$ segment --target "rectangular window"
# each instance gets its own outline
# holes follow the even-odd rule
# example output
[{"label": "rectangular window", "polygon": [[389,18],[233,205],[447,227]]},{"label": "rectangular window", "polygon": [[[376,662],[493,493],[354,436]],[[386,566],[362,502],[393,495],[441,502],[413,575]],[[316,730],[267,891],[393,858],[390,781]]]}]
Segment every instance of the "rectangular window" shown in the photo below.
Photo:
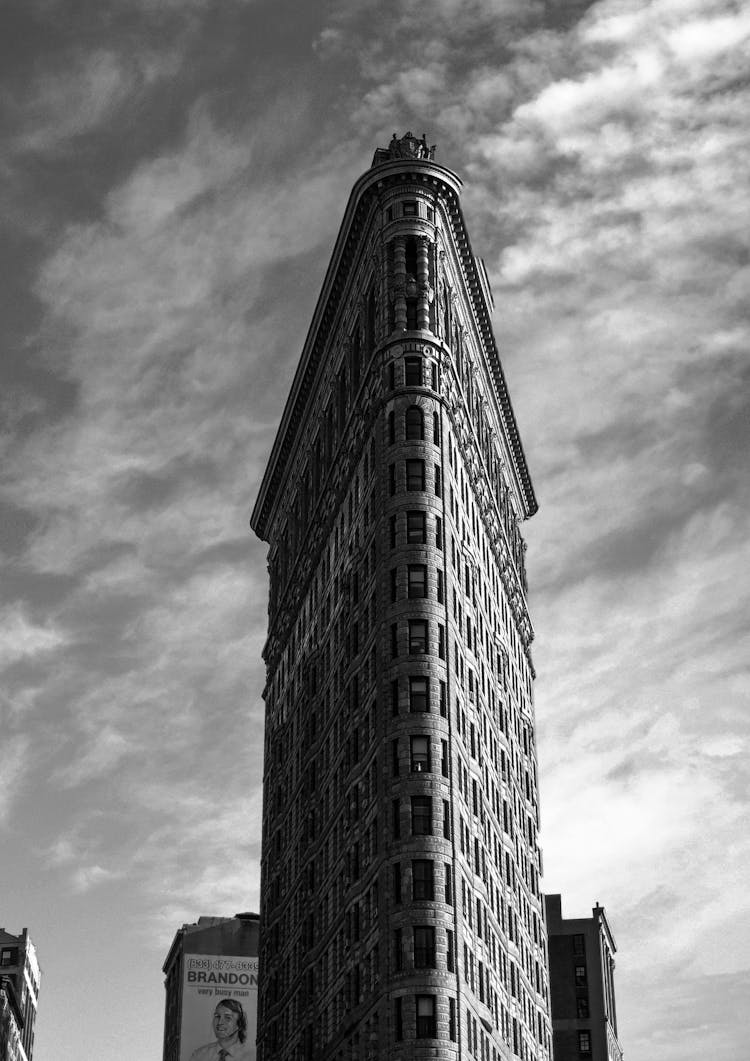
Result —
[{"label": "rectangular window", "polygon": [[390,570],[390,584],[391,602],[395,603],[397,599],[397,567]]},{"label": "rectangular window", "polygon": [[425,677],[411,676],[409,679],[409,686],[410,712],[425,712],[429,711],[429,679]]},{"label": "rectangular window", "polygon": [[436,968],[435,947],[435,929],[431,926],[414,926],[414,968]]},{"label": "rectangular window", "polygon": [[453,905],[453,886],[452,867],[450,863],[445,863],[444,866],[445,892],[445,901],[447,905]]},{"label": "rectangular window", "polygon": [[401,997],[397,997],[394,1001],[395,1017],[395,1037],[397,1041],[403,1040],[403,1000]]},{"label": "rectangular window", "polygon": [[446,654],[445,645],[445,628],[443,624],[438,624],[438,654],[441,659],[445,659]]},{"label": "rectangular window", "polygon": [[403,216],[418,216],[418,209],[416,201],[404,201],[402,205],[403,211]]},{"label": "rectangular window", "polygon": [[434,481],[434,491],[436,496],[440,497],[442,493],[442,484],[441,467],[439,464],[435,464]]},{"label": "rectangular window", "polygon": [[443,681],[440,682],[440,714],[443,718],[447,716],[447,690],[446,683]]},{"label": "rectangular window", "polygon": [[398,623],[393,623],[390,628],[391,632],[391,657],[394,658],[398,656]]},{"label": "rectangular window", "polygon": [[428,650],[428,623],[424,620],[409,620],[408,624],[409,638],[409,654],[425,654]]},{"label": "rectangular window", "polygon": [[397,840],[400,838],[400,800],[397,799],[392,801],[392,826],[393,838]]},{"label": "rectangular window", "polygon": [[[405,462],[406,468],[406,489],[409,491],[425,491],[425,461],[416,459],[410,459]],[[391,493],[396,493],[394,488]]]},{"label": "rectangular window", "polygon": [[590,1056],[591,1052],[591,1038],[589,1030],[583,1030],[578,1032],[579,1048],[579,1054],[582,1056]]},{"label": "rectangular window", "polygon": [[443,546],[442,517],[436,517],[435,536],[435,544],[438,549],[442,550]]},{"label": "rectangular window", "polygon": [[422,359],[419,357],[407,357],[404,362],[405,366],[405,386],[422,386]]},{"label": "rectangular window", "polygon": [[435,996],[429,995],[427,996],[416,996],[416,1034],[417,1038],[436,1038]]},{"label": "rectangular window", "polygon": [[428,736],[413,736],[410,738],[411,760],[411,772],[429,772],[431,768],[430,755],[430,741]]},{"label": "rectangular window", "polygon": [[427,598],[427,569],[425,565],[408,565],[408,597],[414,599]]},{"label": "rectangular window", "polygon": [[576,986],[586,986],[587,984],[586,966],[581,964],[575,966],[575,982]]},{"label": "rectangular window", "polygon": [[430,796],[411,796],[411,803],[412,834],[416,836],[423,835],[431,835],[432,831],[432,800]]},{"label": "rectangular window", "polygon": [[391,710],[393,716],[397,715],[399,710],[399,695],[398,680],[391,681]]},{"label": "rectangular window", "polygon": [[587,995],[577,998],[577,1019],[589,1019],[589,1003]]},{"label": "rectangular window", "polygon": [[446,930],[446,967],[449,972],[455,972],[454,942],[454,932],[451,930]]},{"label": "rectangular window", "polygon": [[403,968],[403,932],[401,928],[394,930],[394,967],[396,971],[401,971]]},{"label": "rectangular window", "polygon": [[426,543],[426,516],[424,512],[418,511],[409,511],[407,514],[407,544],[422,544]]},{"label": "rectangular window", "polygon": [[389,465],[389,491],[390,495],[395,495],[396,491],[396,467],[393,463]]},{"label": "rectangular window", "polygon": [[443,835],[445,839],[451,839],[450,808],[449,802],[447,800],[443,800]]},{"label": "rectangular window", "polygon": [[399,760],[398,739],[394,739],[392,742],[392,773],[395,778],[399,775]]},{"label": "rectangular window", "polygon": [[449,1000],[449,1037],[451,1041],[456,1041],[456,1000],[452,996]]},{"label": "rectangular window", "polygon": [[393,873],[393,895],[395,904],[400,904],[402,900],[401,868],[400,863],[394,863],[392,867]]},{"label": "rectangular window", "polygon": [[437,568],[437,599],[438,603],[444,603],[444,574],[442,569]]},{"label": "rectangular window", "polygon": [[585,955],[585,939],[583,934],[574,934],[573,939],[573,951],[575,955]]},{"label": "rectangular window", "polygon": [[390,548],[393,549],[396,547],[396,538],[397,522],[395,516],[390,516]]},{"label": "rectangular window", "polygon": [[449,777],[448,742],[445,740],[441,740],[441,772],[444,777]]},{"label": "rectangular window", "polygon": [[430,901],[434,900],[434,883],[433,864],[431,860],[412,860],[412,896],[415,901],[426,900]]}]

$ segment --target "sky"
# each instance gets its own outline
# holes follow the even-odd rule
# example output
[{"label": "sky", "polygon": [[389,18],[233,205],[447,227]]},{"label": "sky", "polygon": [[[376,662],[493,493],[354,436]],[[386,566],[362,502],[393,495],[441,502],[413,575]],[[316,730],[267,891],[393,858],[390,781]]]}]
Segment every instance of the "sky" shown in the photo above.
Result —
[{"label": "sky", "polygon": [[750,984],[749,648],[750,238],[750,10],[731,0],[327,0],[4,0],[0,27],[0,924],[13,933],[28,925],[43,972],[34,1061],[148,1061],[161,1057],[164,957],[182,922],[258,908],[267,550],[247,524],[351,186],[394,132],[425,132],[440,161],[464,179],[463,208],[474,252],[484,257],[495,295],[494,328],[540,508],[527,525],[546,892],[562,892],[564,916],[586,916],[597,901],[604,905],[618,945],[616,983],[621,1041],[628,1061],[737,1061],[746,1054]]}]

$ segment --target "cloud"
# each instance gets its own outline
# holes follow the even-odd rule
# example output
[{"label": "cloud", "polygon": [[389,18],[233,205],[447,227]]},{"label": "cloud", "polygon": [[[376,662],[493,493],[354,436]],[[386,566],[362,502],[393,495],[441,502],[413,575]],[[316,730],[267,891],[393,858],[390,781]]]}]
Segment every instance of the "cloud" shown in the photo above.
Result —
[{"label": "cloud", "polygon": [[30,765],[30,740],[26,734],[7,735],[6,733],[0,746],[0,790],[3,794],[3,798],[0,802],[0,826],[8,823],[14,803],[18,800]]},{"label": "cloud", "polygon": [[36,624],[28,618],[22,605],[7,606],[0,611],[0,667],[4,668],[15,661],[55,650],[65,643],[66,637],[60,630],[52,629],[48,626]]}]

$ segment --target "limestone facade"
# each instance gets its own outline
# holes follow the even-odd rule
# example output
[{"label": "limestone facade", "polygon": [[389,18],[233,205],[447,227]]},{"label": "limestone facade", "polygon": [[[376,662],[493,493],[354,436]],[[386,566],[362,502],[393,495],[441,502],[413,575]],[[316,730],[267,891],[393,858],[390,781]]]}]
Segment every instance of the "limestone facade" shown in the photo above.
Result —
[{"label": "limestone facade", "polygon": [[376,152],[373,165],[353,189],[257,502],[251,526],[269,545],[270,600],[267,663],[260,953],[259,1056],[263,1061],[413,1059],[549,1059],[551,1054],[547,945],[540,885],[541,861],[529,619],[521,525],[537,508],[491,327],[491,297],[484,267],[471,251],[459,203],[459,177],[434,161],[434,150],[409,134]]}]

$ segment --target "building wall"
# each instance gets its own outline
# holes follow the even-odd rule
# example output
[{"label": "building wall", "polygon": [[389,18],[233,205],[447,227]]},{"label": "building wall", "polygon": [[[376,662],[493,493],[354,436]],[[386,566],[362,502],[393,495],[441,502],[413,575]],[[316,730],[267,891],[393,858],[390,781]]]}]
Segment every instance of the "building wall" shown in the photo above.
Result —
[{"label": "building wall", "polygon": [[560,895],[546,896],[550,965],[551,1003],[555,1061],[622,1061],[622,1051],[618,1041],[614,988],[614,940],[602,907],[596,906],[590,918],[562,918]]},{"label": "building wall", "polygon": [[260,1029],[263,1061],[293,1058],[506,1057],[550,1057],[546,939],[541,905],[538,796],[524,552],[519,523],[536,509],[488,321],[486,277],[471,255],[458,204],[458,180],[441,166],[390,162],[355,187],[254,517],[254,529],[269,542],[270,602],[267,666],[261,921]]},{"label": "building wall", "polygon": [[[20,935],[13,935],[0,928],[0,974],[10,983],[4,1006],[4,1017],[9,1039],[14,1045],[7,1048],[14,1061],[17,1054],[20,1061],[32,1061],[41,974],[34,946],[28,935],[28,931],[25,927]],[[13,1020],[12,1008],[17,1008],[17,1018]],[[8,998],[12,992],[14,1006]]]},{"label": "building wall", "polygon": [[258,953],[258,914],[241,914],[231,918],[223,917],[200,917],[197,923],[183,925],[176,934],[163,967],[165,978],[165,1011],[163,1053],[163,1061],[180,1061],[181,1053],[182,1004],[185,955],[219,955],[256,957]]}]

